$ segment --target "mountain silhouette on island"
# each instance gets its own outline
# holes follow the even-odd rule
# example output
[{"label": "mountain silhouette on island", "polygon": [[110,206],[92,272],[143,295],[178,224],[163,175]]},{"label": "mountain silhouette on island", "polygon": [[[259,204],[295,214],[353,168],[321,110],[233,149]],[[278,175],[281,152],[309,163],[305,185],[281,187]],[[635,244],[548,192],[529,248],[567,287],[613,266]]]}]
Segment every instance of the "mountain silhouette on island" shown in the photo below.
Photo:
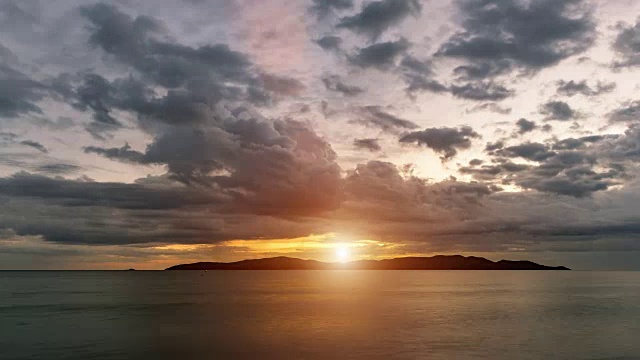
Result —
[{"label": "mountain silhouette on island", "polygon": [[226,263],[222,262],[203,262],[175,265],[165,270],[337,270],[341,269],[358,270],[571,270],[563,266],[547,266],[528,261],[518,261],[502,260],[495,262],[481,257],[454,255],[438,255],[430,257],[408,257],[378,260],[360,260],[348,262],[325,262],[287,257],[277,257],[257,259],[252,259]]}]

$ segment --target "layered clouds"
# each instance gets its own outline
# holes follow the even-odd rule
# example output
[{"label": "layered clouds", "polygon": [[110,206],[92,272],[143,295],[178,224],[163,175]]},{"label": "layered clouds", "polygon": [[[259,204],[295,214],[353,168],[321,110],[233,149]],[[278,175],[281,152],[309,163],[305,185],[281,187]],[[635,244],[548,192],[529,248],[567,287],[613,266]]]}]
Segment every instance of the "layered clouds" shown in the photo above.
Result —
[{"label": "layered clouds", "polygon": [[[176,0],[152,7],[136,2],[124,4],[71,2],[56,7],[46,2],[8,2],[0,8],[3,36],[0,45],[0,244],[0,256],[9,267],[26,268],[42,265],[66,268],[126,266],[161,267],[172,262],[209,259],[226,260],[282,254],[332,259],[320,250],[336,242],[350,242],[360,249],[359,257],[375,257],[441,253],[482,253],[489,257],[529,258],[588,268],[585,252],[597,267],[615,268],[616,253],[639,250],[640,219],[635,216],[640,149],[639,108],[632,80],[638,65],[637,16],[640,8],[618,14],[604,2],[572,0],[554,1],[521,1],[315,0],[291,7],[301,21],[275,14],[276,5],[234,1],[225,6]],[[617,14],[615,21],[599,17],[598,9]],[[73,266],[82,256],[92,260]]]}]

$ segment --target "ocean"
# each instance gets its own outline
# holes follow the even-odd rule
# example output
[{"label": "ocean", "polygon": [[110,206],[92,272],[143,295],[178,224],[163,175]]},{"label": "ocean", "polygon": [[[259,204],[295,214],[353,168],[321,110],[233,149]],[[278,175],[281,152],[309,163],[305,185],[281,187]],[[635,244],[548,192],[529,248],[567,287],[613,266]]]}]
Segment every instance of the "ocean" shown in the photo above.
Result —
[{"label": "ocean", "polygon": [[529,271],[336,271],[31,271],[0,271],[0,360],[37,359],[347,359],[640,359],[640,272]]}]

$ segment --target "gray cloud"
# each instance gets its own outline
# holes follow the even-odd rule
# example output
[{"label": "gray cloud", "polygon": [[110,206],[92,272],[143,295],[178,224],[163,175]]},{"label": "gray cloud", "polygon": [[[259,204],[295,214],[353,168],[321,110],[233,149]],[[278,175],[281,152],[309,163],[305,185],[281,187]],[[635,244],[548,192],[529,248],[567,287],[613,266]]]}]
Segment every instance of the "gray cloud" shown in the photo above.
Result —
[{"label": "gray cloud", "polygon": [[131,149],[130,145],[127,142],[125,145],[119,148],[105,148],[94,146],[89,146],[84,148],[84,153],[92,153],[100,155],[110,159],[113,159],[126,162],[137,163],[145,163],[145,154],[141,152]]},{"label": "gray cloud", "polygon": [[297,79],[281,76],[271,74],[261,73],[259,77],[263,84],[265,90],[281,96],[299,96],[307,87]]},{"label": "gray cloud", "polygon": [[48,151],[46,147],[40,143],[35,141],[29,140],[24,140],[19,143],[21,144],[30,147],[31,147],[43,153],[47,153]]},{"label": "gray cloud", "polygon": [[404,135],[398,140],[402,143],[415,143],[419,145],[423,145],[442,155],[442,161],[447,160],[455,156],[459,150],[467,149],[471,147],[471,140],[481,136],[470,127],[465,126],[458,128],[428,128],[424,130],[412,132]]},{"label": "gray cloud", "polygon": [[13,141],[14,139],[18,138],[18,135],[14,133],[10,132],[0,132],[0,140],[5,141]]},{"label": "gray cloud", "polygon": [[366,35],[375,40],[384,32],[391,27],[399,24],[410,15],[418,16],[422,9],[422,3],[418,0],[381,0],[370,2],[363,6],[361,12],[356,15],[342,18],[337,27],[349,29],[357,33]]},{"label": "gray cloud", "polygon": [[[535,70],[552,65],[565,58],[583,52],[593,44],[595,37],[595,25],[588,10],[580,0],[544,0],[524,3],[516,0],[507,0],[490,3],[465,0],[459,0],[458,4],[461,12],[465,18],[462,31],[456,33],[444,43],[438,51],[438,55],[461,58],[470,61],[473,68],[465,69],[467,76],[475,70],[481,75],[490,76],[503,73],[505,67],[517,67],[526,70]],[[479,60],[482,65],[475,65]]]},{"label": "gray cloud", "polygon": [[498,60],[495,62],[483,62],[476,64],[461,65],[453,69],[453,74],[460,80],[466,81],[477,80],[482,80],[486,78],[494,77],[505,73],[510,70],[511,63],[507,60]]},{"label": "gray cloud", "polygon": [[514,94],[513,90],[508,89],[502,85],[491,82],[478,82],[474,83],[469,83],[462,85],[451,85],[449,89],[452,95],[460,98],[477,101],[497,101],[505,99],[513,95]]},{"label": "gray cloud", "polygon": [[522,144],[501,148],[497,153],[502,156],[511,157],[520,157],[528,160],[537,161],[542,161],[547,159],[557,154],[549,150],[545,144],[532,142],[528,142]]},{"label": "gray cloud", "polygon": [[79,166],[71,164],[59,163],[50,163],[52,164],[47,164],[36,166],[33,170],[37,171],[37,172],[46,174],[55,175],[66,175],[78,172],[83,169]]},{"label": "gray cloud", "polygon": [[412,122],[393,115],[385,111],[379,106],[367,106],[363,107],[356,108],[354,115],[357,118],[349,122],[355,123],[371,127],[379,128],[384,131],[393,133],[398,131],[415,129],[419,126]]},{"label": "gray cloud", "polygon": [[529,121],[523,118],[520,118],[516,123],[517,128],[518,126],[518,133],[522,135],[528,132],[530,132],[536,129],[536,123],[533,121]]},{"label": "gray cloud", "polygon": [[399,65],[402,70],[407,72],[416,74],[424,76],[429,76],[434,74],[432,61],[428,60],[422,60],[410,55],[406,55],[402,60]]},{"label": "gray cloud", "polygon": [[16,117],[22,114],[33,113],[42,113],[41,108],[36,104],[47,95],[47,89],[45,85],[33,80],[26,75],[4,63],[0,61],[0,117]]},{"label": "gray cloud", "polygon": [[[526,189],[533,189],[543,192],[580,198],[589,196],[595,192],[607,190],[612,186],[621,184],[629,179],[624,161],[634,161],[639,148],[638,143],[639,138],[637,129],[629,129],[624,136],[612,135],[595,135],[578,138],[568,138],[554,141],[548,144],[530,142],[509,146],[492,146],[490,154],[494,156],[493,165],[471,165],[460,169],[461,173],[470,174],[476,179],[483,181],[496,181],[501,184],[514,184]],[[507,158],[521,158],[537,164],[515,163]]]},{"label": "gray cloud", "polygon": [[[291,120],[275,121],[257,117],[229,119],[222,127],[200,128],[179,127],[156,138],[143,153],[131,149],[126,145],[121,148],[86,147],[85,152],[94,153],[116,160],[146,164],[166,164],[171,179],[192,186],[202,186],[208,188],[217,188],[228,196],[235,198],[238,206],[246,206],[254,211],[280,214],[292,212],[303,213],[320,212],[337,206],[340,196],[340,167],[335,163],[336,155],[326,141],[318,136],[307,124]],[[267,184],[260,179],[271,179]]]},{"label": "gray cloud", "polygon": [[485,151],[490,152],[492,152],[496,150],[502,149],[505,145],[503,141],[498,141],[491,143],[487,143],[485,147]]},{"label": "gray cloud", "polygon": [[609,118],[610,122],[635,122],[640,120],[640,101],[634,101],[623,104],[617,109],[609,113]]},{"label": "gray cloud", "polygon": [[618,137],[615,135],[594,135],[578,138],[568,138],[556,141],[553,145],[553,150],[571,150],[583,148],[591,144],[607,139],[613,140]]},{"label": "gray cloud", "polygon": [[396,64],[398,57],[406,52],[411,45],[406,39],[402,38],[398,40],[378,43],[360,49],[354,54],[349,56],[349,62],[354,65],[364,68],[368,68],[387,69]]},{"label": "gray cloud", "polygon": [[495,113],[502,114],[506,115],[511,113],[512,109],[510,108],[502,107],[495,103],[484,103],[482,104],[476,105],[465,111],[468,113],[478,112],[483,111],[490,111]]},{"label": "gray cloud", "polygon": [[342,42],[343,42],[341,37],[337,36],[328,35],[323,37],[316,40],[315,41],[316,44],[326,51],[340,51],[341,49]]},{"label": "gray cloud", "polygon": [[217,198],[185,188],[165,189],[150,188],[134,184],[89,182],[48,178],[48,177],[21,172],[6,178],[0,178],[0,194],[13,197],[20,197],[45,200],[54,204],[71,207],[102,206],[125,209],[173,209],[190,205],[214,203]]},{"label": "gray cloud", "polygon": [[[155,19],[143,16],[133,18],[111,5],[99,4],[83,7],[80,12],[91,23],[90,43],[139,72],[139,76],[108,81],[99,75],[91,74],[85,76],[83,84],[77,89],[77,101],[73,104],[79,109],[91,109],[94,114],[94,121],[87,130],[100,139],[102,133],[122,127],[122,122],[112,116],[112,108],[137,112],[140,118],[172,123],[202,121],[210,116],[210,104],[214,104],[223,99],[252,101],[256,103],[268,103],[270,92],[279,95],[296,95],[304,86],[295,80],[263,73],[254,68],[246,55],[232,50],[225,44],[208,45],[194,47],[158,40],[165,27]],[[156,96],[153,86],[160,86],[166,89],[166,95]]]},{"label": "gray cloud", "polygon": [[361,139],[354,139],[353,144],[356,148],[364,149],[368,150],[372,152],[380,151],[381,147],[378,141],[378,139],[374,138],[365,138]]},{"label": "gray cloud", "polygon": [[122,123],[111,115],[112,111],[111,108],[117,105],[117,90],[111,85],[109,81],[101,76],[94,74],[89,74],[85,76],[83,84],[76,90],[77,94],[77,101],[73,106],[80,110],[86,110],[91,109],[93,112],[93,117],[94,121],[87,129],[93,136],[99,139],[103,139],[102,133],[118,129],[123,127]]},{"label": "gray cloud", "polygon": [[613,82],[609,83],[601,82],[597,82],[595,89],[588,85],[586,80],[584,80],[577,82],[573,80],[569,81],[560,80],[556,82],[557,86],[557,94],[571,97],[577,94],[580,94],[586,96],[596,96],[613,91],[617,85]]},{"label": "gray cloud", "polygon": [[483,164],[480,162],[475,162],[470,162],[468,167],[462,167],[458,170],[463,174],[471,174],[477,180],[486,181],[494,179],[498,176],[505,175],[508,177],[523,171],[528,170],[532,166],[524,164],[518,164],[510,161],[506,161],[496,164],[479,166]]},{"label": "gray cloud", "polygon": [[544,115],[546,115],[546,120],[569,121],[578,118],[579,114],[569,106],[566,102],[560,101],[550,101],[540,106],[539,112]]},{"label": "gray cloud", "polygon": [[620,57],[620,59],[615,61],[613,65],[615,67],[631,67],[640,65],[640,17],[634,26],[624,23],[620,23],[616,26],[619,32],[614,41],[612,47]]},{"label": "gray cloud", "polygon": [[402,75],[407,85],[406,91],[409,96],[410,97],[414,98],[416,92],[427,91],[437,93],[446,92],[450,90],[443,84],[432,78],[434,74],[432,61],[428,59],[422,60],[410,55],[405,55],[398,65],[398,70]]},{"label": "gray cloud", "polygon": [[349,85],[344,83],[340,77],[336,75],[330,75],[322,78],[322,81],[326,89],[332,91],[340,93],[346,96],[356,96],[366,91],[362,88],[354,85]]},{"label": "gray cloud", "polygon": [[319,20],[323,20],[327,16],[337,11],[352,9],[353,5],[353,0],[312,0],[313,5],[310,7],[310,11],[316,14]]}]

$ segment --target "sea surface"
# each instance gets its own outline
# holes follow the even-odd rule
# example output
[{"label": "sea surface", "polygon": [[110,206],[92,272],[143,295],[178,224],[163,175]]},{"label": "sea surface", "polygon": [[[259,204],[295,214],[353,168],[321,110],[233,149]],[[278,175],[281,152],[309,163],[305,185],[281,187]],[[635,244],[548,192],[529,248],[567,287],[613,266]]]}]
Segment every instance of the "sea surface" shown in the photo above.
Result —
[{"label": "sea surface", "polygon": [[519,271],[228,271],[190,272],[186,271],[60,272],[0,272],[0,360],[33,359],[368,359],[640,359],[640,272]]}]

